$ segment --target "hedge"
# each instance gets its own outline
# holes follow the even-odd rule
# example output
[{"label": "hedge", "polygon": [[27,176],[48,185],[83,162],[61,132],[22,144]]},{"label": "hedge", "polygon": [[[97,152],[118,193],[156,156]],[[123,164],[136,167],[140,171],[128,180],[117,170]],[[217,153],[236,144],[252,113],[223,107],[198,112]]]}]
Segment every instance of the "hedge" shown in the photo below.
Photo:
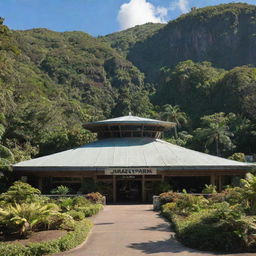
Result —
[{"label": "hedge", "polygon": [[17,243],[15,244],[11,244],[0,242],[0,256],[36,256],[47,255],[64,251],[71,249],[77,246],[83,242],[87,236],[92,226],[91,220],[85,219],[84,220],[77,222],[75,225],[74,231],[69,232],[60,238],[54,240],[43,242],[36,243],[32,243],[26,246]]}]

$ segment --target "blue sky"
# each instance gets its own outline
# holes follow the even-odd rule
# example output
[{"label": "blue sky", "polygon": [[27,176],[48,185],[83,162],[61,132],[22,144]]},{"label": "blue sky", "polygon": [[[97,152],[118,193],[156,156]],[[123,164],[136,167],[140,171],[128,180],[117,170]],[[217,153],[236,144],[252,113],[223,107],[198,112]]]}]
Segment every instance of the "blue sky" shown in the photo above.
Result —
[{"label": "blue sky", "polygon": [[[169,20],[174,19],[183,13],[188,11],[192,7],[201,7],[205,6],[231,2],[225,0],[0,0],[0,16],[5,17],[5,24],[12,29],[28,29],[42,27],[57,31],[69,31],[78,30],[86,32],[94,36],[103,35],[127,28],[137,24],[141,24],[148,21],[159,22],[157,21],[165,22]],[[256,0],[246,0],[245,2],[252,4],[256,4]],[[241,0],[232,2],[241,2]]]}]

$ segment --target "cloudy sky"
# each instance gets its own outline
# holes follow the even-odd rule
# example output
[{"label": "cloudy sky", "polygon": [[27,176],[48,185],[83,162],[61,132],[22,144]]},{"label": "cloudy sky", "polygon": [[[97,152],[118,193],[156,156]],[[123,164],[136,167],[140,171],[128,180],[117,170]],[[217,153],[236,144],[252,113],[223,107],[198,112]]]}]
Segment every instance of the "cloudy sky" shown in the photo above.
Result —
[{"label": "cloudy sky", "polygon": [[[189,11],[191,7],[200,7],[232,2],[242,2],[242,0],[235,1],[217,0],[0,0],[0,16],[5,17],[5,24],[14,29],[27,29],[39,27],[43,27],[57,31],[68,31],[79,30],[84,31],[94,36],[103,35],[131,27],[139,24],[143,24],[149,22],[165,22],[174,19],[180,15]],[[245,2],[252,4],[256,4],[256,0],[246,0]]]}]

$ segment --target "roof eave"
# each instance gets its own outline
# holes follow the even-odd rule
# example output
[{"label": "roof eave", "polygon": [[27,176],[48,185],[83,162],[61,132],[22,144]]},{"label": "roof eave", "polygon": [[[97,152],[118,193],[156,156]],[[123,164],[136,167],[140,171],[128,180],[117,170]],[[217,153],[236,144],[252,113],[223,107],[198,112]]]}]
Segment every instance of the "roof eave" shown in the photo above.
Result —
[{"label": "roof eave", "polygon": [[14,165],[13,168],[14,171],[103,171],[108,168],[154,168],[160,171],[173,170],[189,170],[193,171],[202,170],[219,170],[217,171],[226,170],[248,170],[256,166],[254,165],[249,164],[247,165],[242,165],[236,166],[238,165],[223,166],[217,165],[219,166],[163,166],[125,166],[127,167],[121,166],[101,166],[95,167],[73,166],[39,166],[41,167],[33,166],[20,166]]}]

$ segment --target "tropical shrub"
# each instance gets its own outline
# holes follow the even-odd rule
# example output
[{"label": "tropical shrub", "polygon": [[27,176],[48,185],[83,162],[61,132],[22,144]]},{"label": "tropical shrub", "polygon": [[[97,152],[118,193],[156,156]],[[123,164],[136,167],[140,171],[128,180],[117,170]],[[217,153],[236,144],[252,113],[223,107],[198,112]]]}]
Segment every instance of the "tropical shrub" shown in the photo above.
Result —
[{"label": "tropical shrub", "polygon": [[232,154],[229,158],[228,156],[228,159],[237,161],[244,162],[246,161],[245,156],[245,154],[243,153],[236,153]]},{"label": "tropical shrub", "polygon": [[89,217],[98,213],[103,207],[103,205],[101,204],[94,204],[84,207],[79,207],[75,208],[76,211],[83,212],[85,216],[85,217]]},{"label": "tropical shrub", "polygon": [[74,227],[74,231],[70,231],[65,235],[60,238],[53,240],[45,242],[33,243],[28,244],[26,247],[21,244],[16,244],[0,243],[0,256],[35,256],[48,255],[50,254],[68,250],[75,247],[85,240],[92,226],[92,224],[89,220],[85,219],[75,223]]},{"label": "tropical shrub", "polygon": [[85,195],[85,198],[89,200],[90,202],[95,203],[102,203],[104,202],[104,198],[103,195],[102,195],[98,192],[91,192],[93,193],[89,193]]},{"label": "tropical shrub", "polygon": [[163,205],[162,204],[161,211],[162,215],[169,219],[175,214],[176,208],[176,203],[174,202],[170,202],[172,203],[167,203]]},{"label": "tropical shrub", "polygon": [[74,197],[73,200],[73,205],[75,206],[79,206],[77,207],[82,206],[83,206],[91,204],[91,202],[83,196],[76,196],[78,197]]},{"label": "tropical shrub", "polygon": [[217,193],[216,188],[216,186],[211,184],[209,185],[205,184],[205,187],[202,191],[203,194],[213,194]]},{"label": "tropical shrub", "polygon": [[246,179],[241,179],[241,181],[243,188],[244,194],[248,201],[248,204],[251,214],[256,214],[256,176],[250,173],[249,172],[246,176]]},{"label": "tropical shrub", "polygon": [[65,213],[58,212],[54,212],[46,219],[45,223],[44,223],[47,229],[61,229],[72,230],[74,225],[74,219],[69,214]]},{"label": "tropical shrub", "polygon": [[238,187],[233,187],[235,188],[228,188],[224,190],[220,193],[213,194],[209,199],[211,202],[216,203],[225,201],[232,205],[239,204],[244,204],[242,205],[246,206],[246,198],[244,198],[244,193],[242,188]]},{"label": "tropical shrub", "polygon": [[47,204],[43,206],[38,203],[21,203],[23,204],[8,205],[6,209],[0,209],[0,224],[4,227],[3,232],[11,234],[14,233],[18,233],[18,235],[22,237],[26,236],[37,227],[41,224],[45,224],[49,216],[54,213],[58,210],[57,206],[53,204]]},{"label": "tropical shrub", "polygon": [[66,213],[71,216],[73,219],[77,221],[82,220],[85,218],[85,213],[83,211],[75,210],[71,210]]},{"label": "tropical shrub", "polygon": [[25,202],[29,203],[30,202],[34,202],[40,200],[38,199],[42,200],[44,199],[38,197],[42,194],[41,193],[40,190],[37,189],[26,183],[20,181],[16,181],[8,190],[7,192],[1,194],[0,197],[0,201],[3,201],[9,203],[20,203]]},{"label": "tropical shrub", "polygon": [[69,188],[66,186],[61,185],[56,188],[51,190],[51,194],[63,195],[67,195],[69,192]]},{"label": "tropical shrub", "polygon": [[57,199],[56,203],[60,206],[61,210],[64,212],[71,211],[69,210],[73,209],[73,199],[70,197],[64,197],[66,198],[61,198]]},{"label": "tropical shrub", "polygon": [[193,212],[197,212],[207,207],[209,202],[209,201],[202,196],[197,196],[189,194],[182,194],[180,199],[176,201],[176,207],[179,214],[184,215],[188,215],[192,213]]},{"label": "tropical shrub", "polygon": [[170,191],[169,192],[165,192],[160,194],[159,197],[160,203],[161,205],[171,202],[176,202],[181,196],[181,194],[179,193],[174,192]]},{"label": "tropical shrub", "polygon": [[254,209],[255,203],[255,176],[250,174],[242,181],[243,187],[228,188],[220,193],[215,193],[210,196],[208,200],[200,196],[196,196],[187,194],[180,194],[179,199],[162,205],[161,211],[164,216],[171,220],[175,229],[177,237],[181,242],[190,247],[205,250],[232,252],[256,252],[256,218]]}]

